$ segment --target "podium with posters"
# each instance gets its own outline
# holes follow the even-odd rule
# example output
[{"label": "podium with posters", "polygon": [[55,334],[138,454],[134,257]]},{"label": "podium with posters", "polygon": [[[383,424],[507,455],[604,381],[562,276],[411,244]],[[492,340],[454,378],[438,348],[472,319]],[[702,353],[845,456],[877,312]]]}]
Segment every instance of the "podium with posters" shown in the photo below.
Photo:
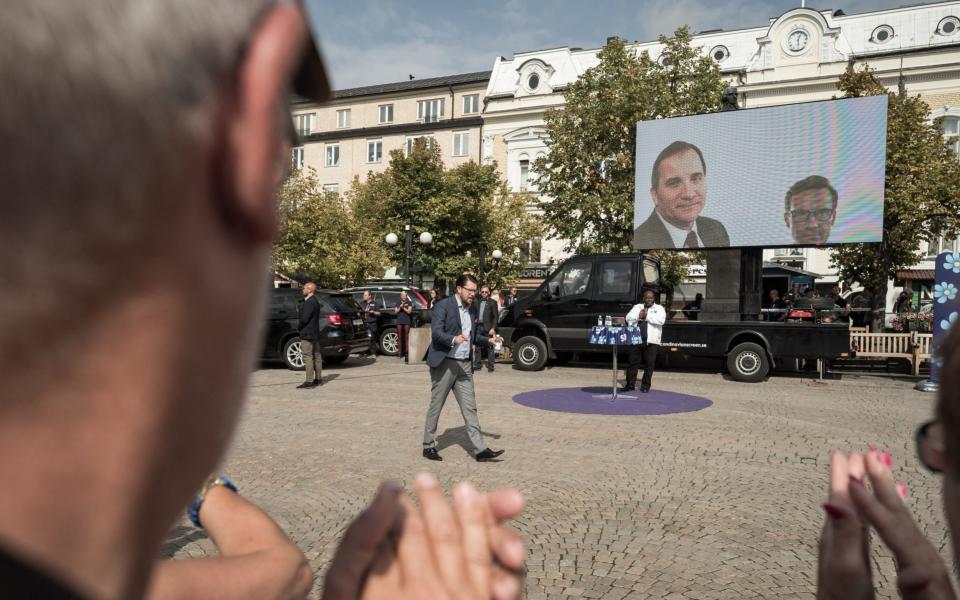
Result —
[{"label": "podium with posters", "polygon": [[603,398],[615,400],[621,397],[625,398],[636,399],[638,396],[622,395],[618,394],[617,382],[618,370],[618,348],[624,346],[641,345],[644,341],[644,332],[640,327],[630,326],[596,326],[591,328],[589,343],[595,345],[609,345],[612,349],[613,365],[612,388],[612,394],[595,395],[594,398]]}]

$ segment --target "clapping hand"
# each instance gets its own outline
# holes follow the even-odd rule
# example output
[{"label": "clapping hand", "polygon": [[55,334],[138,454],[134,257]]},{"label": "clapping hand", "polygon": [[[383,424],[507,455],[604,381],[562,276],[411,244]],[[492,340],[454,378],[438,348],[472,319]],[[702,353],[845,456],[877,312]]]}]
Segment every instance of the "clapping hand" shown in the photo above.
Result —
[{"label": "clapping hand", "polygon": [[[869,555],[869,526],[873,528],[895,555],[898,571],[898,587],[903,598],[911,600],[955,599],[945,565],[936,550],[923,536],[904,503],[906,487],[893,481],[890,454],[871,450],[866,454],[834,452],[831,459],[830,496],[824,506],[827,516],[820,542],[818,573],[818,600],[843,599],[862,600],[874,598]],[[865,486],[868,480],[872,489]]]},{"label": "clapping hand", "polygon": [[516,517],[523,510],[523,499],[517,491],[503,490],[481,495],[468,483],[461,483],[454,491],[455,507],[451,509],[433,475],[421,474],[413,485],[421,503],[419,511],[396,484],[384,484],[371,505],[349,527],[327,574],[324,589],[324,599],[364,598],[373,600],[429,597],[442,599],[463,598],[473,599],[490,598],[501,600],[518,598],[521,590],[520,572],[525,561],[525,551],[520,536],[502,526],[503,521]]},{"label": "clapping hand", "polygon": [[897,583],[901,596],[907,600],[955,599],[955,597],[946,567],[936,548],[924,537],[905,504],[906,486],[895,482],[890,466],[889,454],[872,450],[862,457],[871,488],[867,488],[863,480],[850,479],[849,494],[861,517],[874,528],[879,536],[893,553],[896,561],[898,577]]}]

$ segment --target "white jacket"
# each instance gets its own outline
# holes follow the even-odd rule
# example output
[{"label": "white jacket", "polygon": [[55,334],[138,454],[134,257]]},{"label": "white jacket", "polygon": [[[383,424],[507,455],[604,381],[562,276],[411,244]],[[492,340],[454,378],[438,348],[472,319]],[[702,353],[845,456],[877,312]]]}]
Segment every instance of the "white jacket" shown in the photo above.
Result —
[{"label": "white jacket", "polygon": [[[659,345],[661,343],[663,326],[666,320],[666,313],[664,308],[658,304],[653,304],[647,311],[647,316],[645,320],[647,324],[647,343]],[[625,319],[628,325],[635,325],[639,320],[639,313],[644,307],[643,302],[633,306],[626,316]]]}]

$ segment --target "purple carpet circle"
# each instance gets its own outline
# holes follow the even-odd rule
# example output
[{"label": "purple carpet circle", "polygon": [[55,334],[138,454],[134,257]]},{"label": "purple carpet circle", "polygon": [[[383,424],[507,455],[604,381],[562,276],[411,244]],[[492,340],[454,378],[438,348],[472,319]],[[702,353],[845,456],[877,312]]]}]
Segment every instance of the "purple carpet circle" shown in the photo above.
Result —
[{"label": "purple carpet circle", "polygon": [[515,395],[513,401],[524,406],[548,411],[587,414],[614,415],[660,415],[700,411],[712,405],[712,401],[706,398],[662,390],[652,389],[647,393],[641,393],[637,390],[625,393],[613,400],[611,387],[582,387],[578,388],[555,388],[525,392]]}]

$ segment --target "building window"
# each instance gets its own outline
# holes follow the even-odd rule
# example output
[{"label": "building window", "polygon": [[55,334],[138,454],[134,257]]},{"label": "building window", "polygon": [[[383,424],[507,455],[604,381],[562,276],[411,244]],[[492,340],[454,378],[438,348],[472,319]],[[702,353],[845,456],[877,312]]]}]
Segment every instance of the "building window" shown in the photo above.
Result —
[{"label": "building window", "polygon": [[529,184],[529,173],[530,163],[529,159],[524,158],[519,161],[519,190],[523,192],[527,191]]},{"label": "building window", "polygon": [[469,140],[469,131],[453,132],[453,156],[468,156]]},{"label": "building window", "polygon": [[956,239],[947,239],[943,237],[940,237],[927,243],[928,247],[926,255],[926,258],[933,260],[943,252],[956,252],[960,251],[960,240]]},{"label": "building window", "polygon": [[321,187],[324,193],[339,193],[339,184],[325,184]]},{"label": "building window", "polygon": [[467,95],[463,97],[463,109],[462,113],[465,115],[479,113],[479,94],[473,94],[471,95]]},{"label": "building window", "polygon": [[527,86],[530,91],[534,92],[538,89],[540,81],[540,75],[535,72],[530,74],[527,80]]},{"label": "building window", "polygon": [[433,137],[429,136],[414,136],[412,137],[407,137],[405,145],[405,156],[409,156],[410,153],[412,153],[415,141],[418,139],[424,139],[426,142],[427,149],[431,149],[435,146],[436,142]]},{"label": "building window", "polygon": [[430,100],[418,101],[417,110],[417,119],[425,123],[429,123],[436,122],[443,117],[444,100],[441,98]]},{"label": "building window", "polygon": [[339,142],[325,145],[326,151],[326,158],[325,165],[329,167],[339,166],[340,154]]},{"label": "building window", "polygon": [[300,146],[291,149],[292,165],[293,169],[299,169],[303,167],[304,163],[304,147]]},{"label": "building window", "polygon": [[960,117],[952,116],[944,118],[942,122],[942,129],[943,135],[949,147],[960,157]]},{"label": "building window", "polygon": [[382,159],[382,139],[367,140],[367,163],[380,163]]},{"label": "building window", "polygon": [[349,128],[351,125],[351,109],[344,109],[342,110],[337,110],[337,129]]},{"label": "building window", "polygon": [[957,33],[960,28],[960,20],[955,16],[948,16],[940,21],[937,28],[937,33],[944,36],[951,36]]},{"label": "building window", "polygon": [[874,29],[870,39],[873,43],[883,44],[891,40],[894,35],[894,31],[892,27],[888,25],[881,25]]},{"label": "building window", "polygon": [[379,123],[381,124],[392,123],[394,119],[394,108],[393,104],[379,105]]},{"label": "building window", "polygon": [[722,45],[719,45],[712,48],[710,52],[711,57],[718,63],[723,61],[729,57],[730,55],[729,51],[727,47]]},{"label": "building window", "polygon": [[527,262],[532,263],[540,263],[541,258],[542,244],[541,238],[534,238],[525,241],[519,249],[521,257]]},{"label": "building window", "polygon": [[295,115],[295,125],[298,135],[303,136],[311,135],[314,127],[315,113],[311,113],[307,114]]}]

